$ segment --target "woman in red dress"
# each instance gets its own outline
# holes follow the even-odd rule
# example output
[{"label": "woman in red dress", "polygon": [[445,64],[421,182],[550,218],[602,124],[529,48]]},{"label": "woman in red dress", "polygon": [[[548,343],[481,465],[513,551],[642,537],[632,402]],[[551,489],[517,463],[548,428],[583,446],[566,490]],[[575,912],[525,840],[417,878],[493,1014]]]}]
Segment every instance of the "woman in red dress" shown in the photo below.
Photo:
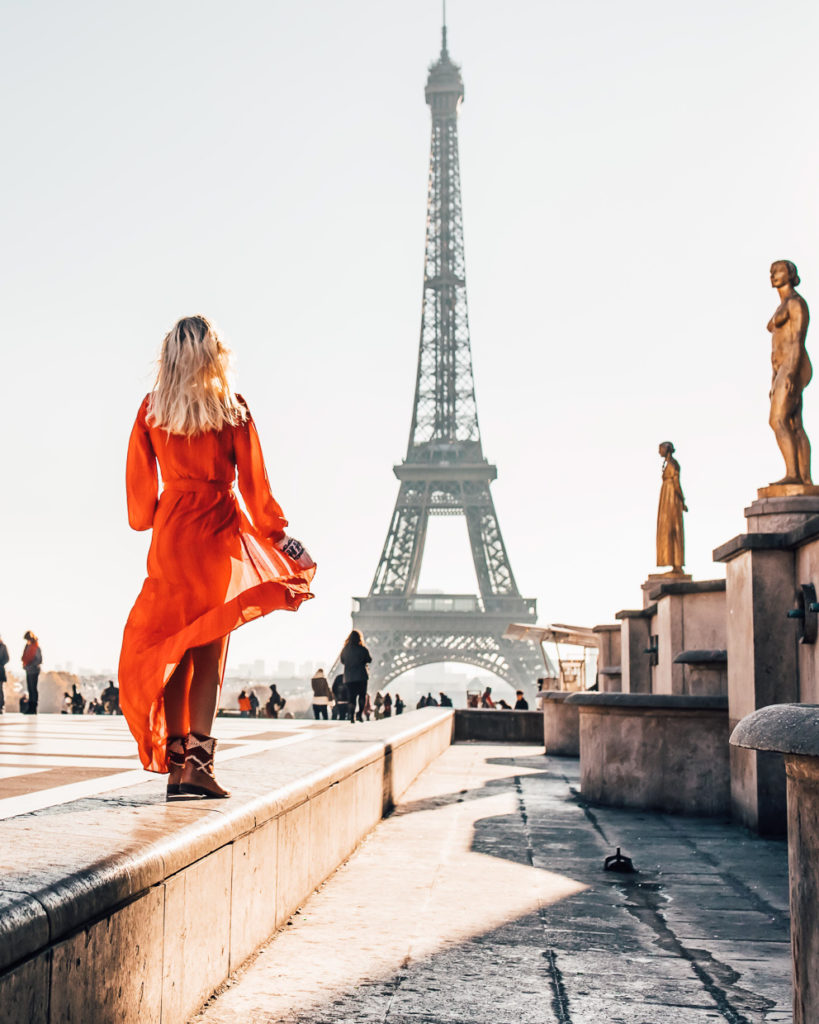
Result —
[{"label": "woman in red dress", "polygon": [[[148,576],[125,625],[119,668],[120,704],[147,770],[169,774],[168,796],[229,797],[212,773],[216,740],[210,735],[222,678],[228,635],[234,628],[277,609],[296,610],[309,593],[315,565],[300,543],[283,532],[288,523],[270,490],[257,432],[246,403],[231,391],[227,376],[229,352],[204,316],[182,318],[164,339],[155,389],[141,403],[129,442],[126,475],[129,524],[134,530],[153,530],[148,559]],[[233,491],[234,476],[253,525],[240,508]]]}]

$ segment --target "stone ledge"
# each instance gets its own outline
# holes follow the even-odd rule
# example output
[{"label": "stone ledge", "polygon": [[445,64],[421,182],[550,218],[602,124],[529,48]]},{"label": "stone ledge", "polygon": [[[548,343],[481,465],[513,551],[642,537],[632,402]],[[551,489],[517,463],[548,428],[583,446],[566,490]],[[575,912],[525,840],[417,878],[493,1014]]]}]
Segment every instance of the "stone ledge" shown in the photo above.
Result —
[{"label": "stone ledge", "polygon": [[735,746],[759,750],[814,757],[819,757],[819,704],[774,704],[759,709],[742,719],[735,728],[730,738],[730,743]]},{"label": "stone ledge", "polygon": [[726,581],[723,579],[683,582],[657,582],[656,586],[649,589],[649,595],[654,602],[665,596],[722,592],[726,591]]},{"label": "stone ledge", "polygon": [[[121,1003],[116,1020],[131,1022],[139,1018],[181,1024],[196,1011],[197,991],[209,993],[251,953],[350,852],[415,778],[452,741],[453,710],[432,708],[373,723],[323,731],[305,742],[225,762],[218,774],[234,794],[227,802],[164,802],[165,778],[156,776],[141,785],[5,819],[0,867],[0,999],[22,969],[45,971],[48,1006],[73,1005],[82,1020],[93,1020],[103,994],[89,988],[90,973],[61,974],[57,965],[74,949],[99,942],[93,976],[106,977],[105,958],[111,956],[110,983],[115,985],[118,975],[114,967],[127,952],[124,946],[153,950],[159,959],[180,956],[184,927],[171,934],[163,928],[171,907],[189,900],[187,889],[201,876],[219,880],[214,897],[220,920],[212,925],[223,953],[195,960],[190,973],[197,990],[183,994],[159,991],[155,1007],[125,1005],[125,995],[105,997]],[[237,899],[237,907],[251,907],[254,921],[235,926],[231,893],[252,884],[256,899]],[[116,943],[104,937],[115,932],[131,921]],[[48,1020],[62,1019],[55,1008]]]},{"label": "stone ledge", "polygon": [[727,664],[727,650],[715,649],[692,649],[681,652],[673,659],[673,663],[678,664],[713,664],[722,665]]},{"label": "stone ledge", "polygon": [[783,532],[739,534],[713,550],[712,557],[715,562],[726,562],[747,550],[794,550],[806,543],[819,537],[819,514],[791,530]]},{"label": "stone ledge", "polygon": [[627,609],[621,610],[615,613],[615,618],[619,620],[633,618],[650,618],[656,613],[657,607],[656,603],[652,603],[641,609]]},{"label": "stone ledge", "polygon": [[728,711],[728,696],[713,695],[703,696],[660,694],[650,694],[615,692],[599,692],[585,693],[577,692],[568,697],[567,702],[584,706],[607,708],[644,710]]},{"label": "stone ledge", "polygon": [[557,690],[553,690],[551,691],[541,691],[542,699],[549,701],[562,702],[575,691]]}]

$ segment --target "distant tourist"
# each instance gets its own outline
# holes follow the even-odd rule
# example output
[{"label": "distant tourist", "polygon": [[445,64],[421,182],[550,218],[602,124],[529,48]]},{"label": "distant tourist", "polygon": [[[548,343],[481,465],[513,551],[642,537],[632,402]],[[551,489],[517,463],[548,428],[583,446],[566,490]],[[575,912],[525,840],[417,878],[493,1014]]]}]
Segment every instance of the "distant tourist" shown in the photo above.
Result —
[{"label": "distant tourist", "polygon": [[512,707],[503,699],[501,699],[496,702],[495,707],[505,710],[512,710]]},{"label": "distant tourist", "polygon": [[438,706],[438,702],[434,698],[431,693],[427,693],[426,702],[426,706]]},{"label": "distant tourist", "polygon": [[119,704],[119,691],[111,679],[106,687],[102,692],[100,696],[100,700],[105,714],[112,715],[120,713]]},{"label": "distant tourist", "polygon": [[439,692],[439,705],[442,707],[452,707],[453,703],[451,699],[443,692]]},{"label": "distant tourist", "polygon": [[7,647],[0,636],[0,714],[4,713],[5,698],[3,685],[7,680],[5,667],[9,661],[9,655]]},{"label": "distant tourist", "polygon": [[75,715],[82,715],[85,709],[86,704],[86,700],[78,690],[76,684],[72,684],[71,705],[71,713]]},{"label": "distant tourist", "polygon": [[374,702],[374,712],[375,720],[380,720],[383,716],[383,712],[384,698],[379,690],[376,694]]},{"label": "distant tourist", "polygon": [[[122,709],[138,744],[141,761],[146,770],[169,774],[167,796],[229,797],[214,775],[215,740],[211,732],[222,678],[228,634],[240,624],[279,609],[295,610],[309,596],[315,564],[301,543],[285,534],[286,518],[271,493],[257,431],[245,401],[233,392],[228,376],[230,352],[206,317],[196,315],[180,319],[163,340],[155,385],[139,407],[128,445],[126,480],[129,525],[136,530],[153,530],[147,579],[126,623],[119,667]],[[232,490],[235,479],[253,525],[242,511]]]},{"label": "distant tourist", "polygon": [[345,682],[343,673],[339,673],[334,679],[332,687],[332,692],[334,701],[332,709],[332,719],[344,721],[349,717],[349,693],[348,688]]},{"label": "distant tourist", "polygon": [[471,709],[478,709],[480,702],[480,695],[476,692],[467,695],[467,707]]},{"label": "distant tourist", "polygon": [[266,712],[269,718],[277,719],[280,713],[284,708],[286,704],[286,700],[280,694],[275,683],[270,685],[271,694],[266,704]]},{"label": "distant tourist", "polygon": [[240,715],[240,717],[250,717],[251,705],[250,699],[245,689],[242,689],[238,698],[238,704]]},{"label": "distant tourist", "polygon": [[491,696],[491,687],[487,686],[481,697],[481,707],[485,709],[491,709],[495,707],[495,703]]},{"label": "distant tourist", "polygon": [[427,699],[425,695],[421,695],[416,705],[416,709],[421,709],[427,706]]},{"label": "distant tourist", "polygon": [[529,705],[525,698],[522,690],[516,690],[516,702],[514,706],[514,710],[529,710]]},{"label": "distant tourist", "polygon": [[249,692],[250,716],[254,718],[258,717],[258,710],[260,705],[260,701],[252,688]]},{"label": "distant tourist", "polygon": [[393,703],[391,695],[388,693],[384,695],[383,708],[383,714],[385,718],[392,717]]},{"label": "distant tourist", "polygon": [[325,676],[323,669],[319,668],[311,680],[311,684],[313,693],[312,705],[314,717],[317,720],[321,719],[328,720],[328,709],[332,699],[333,695],[328,682]]},{"label": "distant tourist", "polygon": [[397,716],[402,714],[405,708],[405,703],[402,699],[399,694],[396,694],[395,701],[395,715]]},{"label": "distant tourist", "polygon": [[22,662],[26,675],[26,680],[28,695],[26,714],[37,714],[38,704],[38,683],[42,661],[42,652],[36,635],[27,630],[24,636],[26,643],[22,657]]},{"label": "distant tourist", "polygon": [[363,719],[364,706],[367,695],[367,688],[369,675],[367,666],[371,663],[372,659],[370,654],[363,642],[361,634],[358,630],[353,630],[349,635],[342,650],[340,657],[341,662],[344,667],[344,680],[348,688],[350,700],[349,720],[353,722],[356,718],[360,723]]},{"label": "distant tourist", "polygon": [[363,715],[365,720],[369,722],[373,714],[373,710],[369,694],[368,692],[365,696]]}]

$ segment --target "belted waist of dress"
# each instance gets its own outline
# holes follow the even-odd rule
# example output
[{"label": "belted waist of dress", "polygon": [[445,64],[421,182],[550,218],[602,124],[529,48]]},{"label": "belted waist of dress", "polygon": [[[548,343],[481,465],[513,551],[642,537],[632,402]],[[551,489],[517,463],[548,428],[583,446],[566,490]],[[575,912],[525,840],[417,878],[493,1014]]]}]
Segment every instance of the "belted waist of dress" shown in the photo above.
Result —
[{"label": "belted waist of dress", "polygon": [[169,491],[202,492],[231,492],[233,481],[184,478],[163,479],[163,489]]}]

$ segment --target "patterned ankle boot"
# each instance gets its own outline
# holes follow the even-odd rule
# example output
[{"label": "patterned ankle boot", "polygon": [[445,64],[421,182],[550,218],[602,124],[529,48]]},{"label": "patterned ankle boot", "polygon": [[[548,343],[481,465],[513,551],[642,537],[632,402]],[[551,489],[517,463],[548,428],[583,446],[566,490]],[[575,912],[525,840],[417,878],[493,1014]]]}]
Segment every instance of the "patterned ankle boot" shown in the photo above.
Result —
[{"label": "patterned ankle boot", "polygon": [[167,764],[169,769],[166,799],[171,799],[183,795],[180,786],[186,759],[186,747],[189,736],[172,736],[168,738],[166,750]]},{"label": "patterned ankle boot", "polygon": [[180,788],[182,794],[195,795],[207,798],[227,798],[231,793],[220,786],[214,777],[214,758],[216,739],[211,736],[205,736],[192,732],[188,739],[185,765]]}]

